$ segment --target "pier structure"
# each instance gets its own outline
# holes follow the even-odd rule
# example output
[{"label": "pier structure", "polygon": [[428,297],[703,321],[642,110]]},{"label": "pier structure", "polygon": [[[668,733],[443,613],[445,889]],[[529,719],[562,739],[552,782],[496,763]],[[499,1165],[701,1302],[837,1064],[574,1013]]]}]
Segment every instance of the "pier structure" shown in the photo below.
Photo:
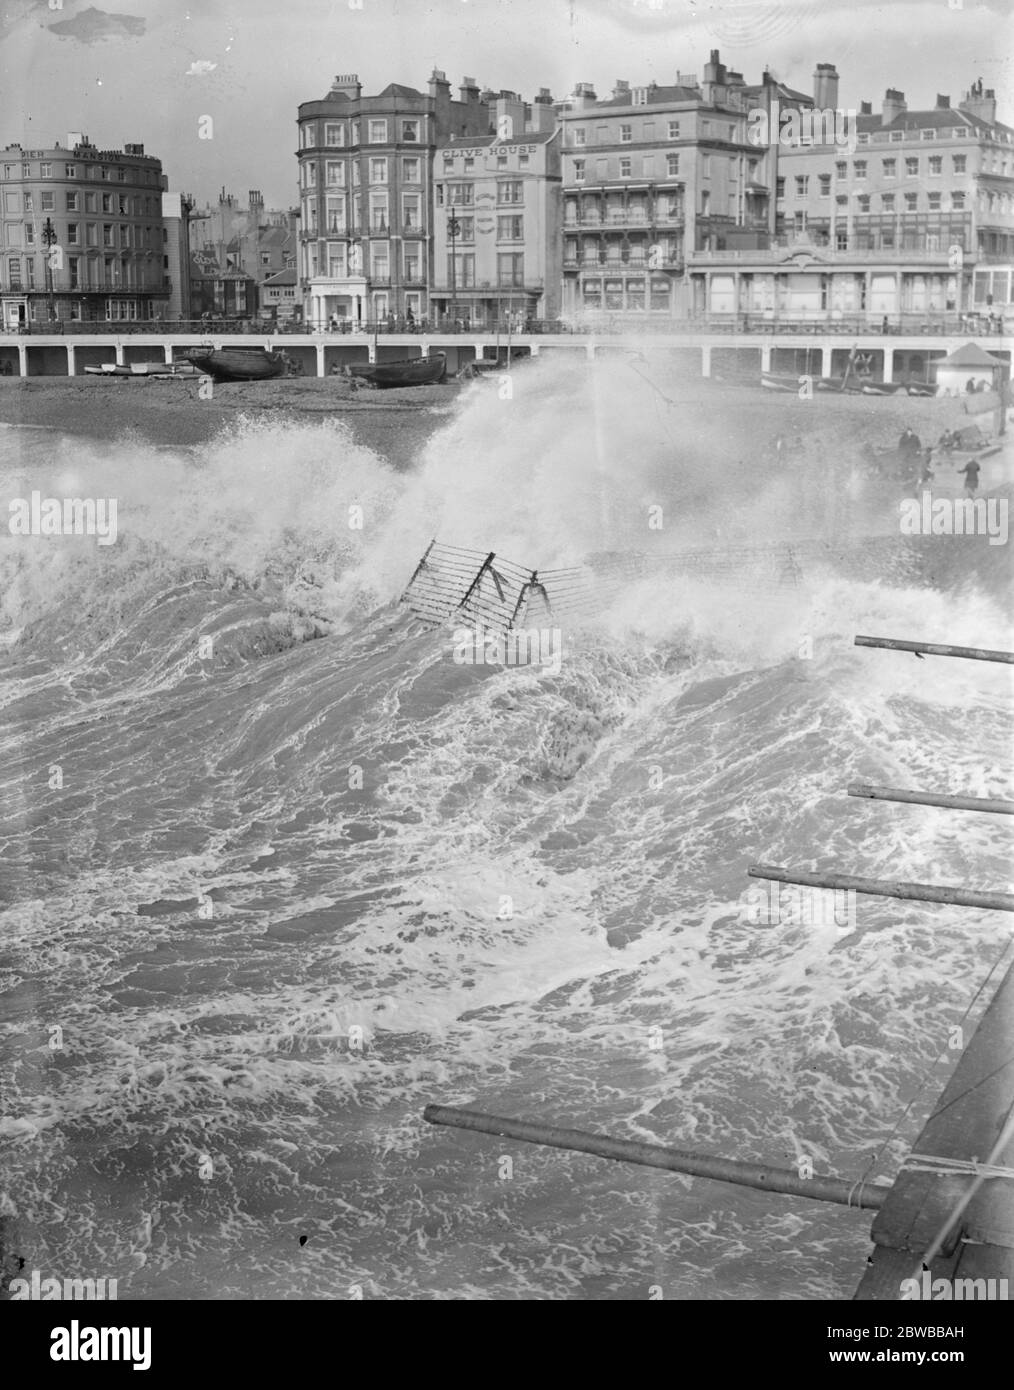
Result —
[{"label": "pier structure", "polygon": [[[831,1174],[803,1176],[791,1169],[558,1127],[546,1122],[491,1114],[477,1109],[428,1104],[422,1115],[424,1122],[686,1174],[696,1178],[762,1190],[788,1198],[800,1198],[876,1210],[871,1232],[874,1248],[853,1297],[857,1301],[1010,1301],[1014,1296],[1014,964],[1010,964],[893,1182],[880,1181],[873,1170],[884,1143],[864,1172],[850,1179]],[[752,864],[748,876],[778,882],[980,909],[1014,912],[1014,895],[1000,891],[875,879],[837,872],[815,872]],[[852,784],[847,794],[869,800],[912,802],[946,811],[1009,813],[1010,800],[965,797],[938,792]],[[1014,664],[1014,653],[887,637],[856,636],[855,645],[911,653]],[[968,1004],[966,1019],[1010,952],[1009,940]]]},{"label": "pier structure", "polygon": [[[703,326],[673,333],[513,334],[510,339],[474,330],[459,333],[309,334],[222,333],[164,334],[156,332],[0,335],[0,372],[21,377],[82,375],[86,366],[154,362],[168,364],[181,360],[186,350],[210,343],[216,348],[235,347],[283,350],[300,366],[303,375],[323,377],[352,363],[380,362],[445,352],[450,374],[476,362],[560,356],[594,359],[633,353],[668,354],[688,374],[708,378],[756,379],[763,373],[841,377],[852,358],[861,358],[873,381],[931,382],[931,369],[954,349],[953,336],[918,334],[846,334],[821,331],[815,326],[780,332],[731,332]],[[1008,334],[989,339],[989,354],[1010,365],[1014,336]]]}]

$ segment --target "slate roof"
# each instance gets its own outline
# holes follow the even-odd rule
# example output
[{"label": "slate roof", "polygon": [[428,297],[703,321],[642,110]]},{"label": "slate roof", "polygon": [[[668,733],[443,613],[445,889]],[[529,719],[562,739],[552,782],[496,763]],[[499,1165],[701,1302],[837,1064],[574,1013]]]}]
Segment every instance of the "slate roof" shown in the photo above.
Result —
[{"label": "slate roof", "polygon": [[997,366],[1000,360],[990,354],[973,342],[968,342],[960,348],[951,353],[938,365],[960,367]]}]

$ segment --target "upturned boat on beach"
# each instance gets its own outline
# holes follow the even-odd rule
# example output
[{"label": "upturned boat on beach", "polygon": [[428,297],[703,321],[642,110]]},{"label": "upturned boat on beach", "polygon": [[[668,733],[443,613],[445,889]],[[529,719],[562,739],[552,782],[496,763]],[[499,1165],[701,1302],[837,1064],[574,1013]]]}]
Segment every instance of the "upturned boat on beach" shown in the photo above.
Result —
[{"label": "upturned boat on beach", "polygon": [[916,397],[935,396],[936,388],[930,383],[885,382],[852,376],[846,376],[835,378],[814,376],[802,373],[793,376],[764,373],[761,379],[762,388],[771,390],[798,393],[802,380],[809,376],[814,391],[853,394],[862,394],[868,396],[890,396],[904,393]]},{"label": "upturned boat on beach", "polygon": [[854,378],[840,377],[836,378],[816,376],[810,373],[799,373],[791,375],[764,373],[761,379],[762,388],[771,390],[798,393],[802,380],[809,378],[815,391],[830,392],[845,392],[858,393],[862,388],[861,382]]},{"label": "upturned boat on beach", "polygon": [[871,381],[867,380],[861,384],[861,390],[864,395],[885,396],[897,394],[906,390],[905,382],[897,382]]},{"label": "upturned boat on beach", "polygon": [[354,381],[360,381],[381,389],[442,383],[446,374],[446,353],[438,352],[428,356],[377,363],[354,363],[346,366],[345,374]]},{"label": "upturned boat on beach", "polygon": [[83,368],[86,374],[107,377],[127,377],[190,378],[200,374],[199,369],[190,361],[170,363],[157,363],[149,362],[126,364],[106,363],[96,366],[90,365]]}]

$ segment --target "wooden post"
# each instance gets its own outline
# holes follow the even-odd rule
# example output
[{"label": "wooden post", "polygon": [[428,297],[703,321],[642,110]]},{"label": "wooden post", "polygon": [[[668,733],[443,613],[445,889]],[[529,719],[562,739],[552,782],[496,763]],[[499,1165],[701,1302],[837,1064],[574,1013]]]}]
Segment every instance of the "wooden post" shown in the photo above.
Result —
[{"label": "wooden post", "polygon": [[999,651],[939,644],[923,643],[900,639],[856,636],[853,643],[858,646],[882,648],[913,652],[917,654],[929,654],[1014,664],[1014,653]]},{"label": "wooden post", "polygon": [[459,608],[464,606],[480,583],[483,575],[490,568],[495,557],[495,552],[489,552],[458,605]]},{"label": "wooden post", "polygon": [[797,1171],[668,1148],[650,1143],[622,1140],[577,1130],[493,1115],[474,1110],[428,1104],[422,1116],[427,1123],[455,1127],[546,1146],[587,1153],[599,1157],[653,1167],[764,1190],[856,1207],[879,1208],[890,1189],[884,1185],[850,1183],[834,1177],[816,1176],[803,1179]]},{"label": "wooden post", "polygon": [[404,601],[407,597],[408,593],[419,574],[425,566],[428,557],[433,548],[436,543],[436,538],[432,539],[423,555],[417,565],[401,597],[400,601]]},{"label": "wooden post", "polygon": [[1014,801],[998,799],[979,798],[957,795],[948,795],[861,784],[851,784],[847,790],[849,796],[880,800],[902,802],[955,809],[1003,814],[1014,814]]},{"label": "wooden post", "polygon": [[850,890],[863,894],[951,904],[975,908],[1014,911],[1014,895],[993,891],[970,890],[958,887],[874,879],[833,872],[808,872],[767,865],[751,865],[748,869],[749,877],[759,878],[827,889]]},{"label": "wooden post", "polygon": [[539,587],[537,571],[533,570],[528,580],[521,586],[514,610],[507,624],[508,630],[512,629],[517,619],[529,592],[534,587]]}]

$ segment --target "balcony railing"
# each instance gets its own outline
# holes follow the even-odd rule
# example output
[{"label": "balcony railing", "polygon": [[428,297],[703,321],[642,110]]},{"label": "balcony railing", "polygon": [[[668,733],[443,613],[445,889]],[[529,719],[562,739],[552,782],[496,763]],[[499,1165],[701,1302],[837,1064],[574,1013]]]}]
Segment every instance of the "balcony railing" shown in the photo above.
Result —
[{"label": "balcony railing", "polygon": [[683,257],[669,250],[663,250],[660,256],[653,263],[650,257],[637,254],[633,249],[627,257],[588,255],[581,257],[564,257],[564,268],[602,271],[632,269],[682,269]]},{"label": "balcony railing", "polygon": [[647,228],[658,225],[678,225],[683,223],[685,216],[682,210],[662,210],[652,213],[638,211],[622,212],[617,210],[611,212],[606,216],[595,214],[587,214],[577,217],[565,218],[563,225],[565,231],[569,229],[603,229],[631,227],[643,227]]},{"label": "balcony railing", "polygon": [[[930,264],[936,262],[946,268],[948,261],[948,247],[938,249],[891,247],[876,249],[856,247],[842,249],[821,244],[784,243],[769,248],[721,250],[697,250],[692,253],[692,259],[695,264],[718,262],[747,262],[777,264],[790,261],[794,253],[811,255],[814,260],[835,263],[873,263],[887,260]],[[976,253],[965,252],[966,265],[977,259]]]}]

